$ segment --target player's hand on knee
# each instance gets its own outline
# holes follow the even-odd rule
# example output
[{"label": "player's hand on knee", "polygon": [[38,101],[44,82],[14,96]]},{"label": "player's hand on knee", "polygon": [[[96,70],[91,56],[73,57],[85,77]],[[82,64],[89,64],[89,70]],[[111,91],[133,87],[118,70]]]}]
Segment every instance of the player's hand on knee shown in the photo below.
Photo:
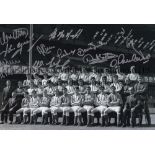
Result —
[{"label": "player's hand on knee", "polygon": [[131,112],[134,112],[135,110],[135,108],[131,108]]},{"label": "player's hand on knee", "polygon": [[9,112],[12,112],[13,110],[14,109],[10,109]]}]

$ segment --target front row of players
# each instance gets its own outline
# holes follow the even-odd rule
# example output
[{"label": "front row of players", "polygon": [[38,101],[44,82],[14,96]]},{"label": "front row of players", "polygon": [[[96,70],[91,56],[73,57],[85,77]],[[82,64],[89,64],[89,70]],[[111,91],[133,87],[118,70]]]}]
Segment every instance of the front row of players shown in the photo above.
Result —
[{"label": "front row of players", "polygon": [[[109,126],[109,115],[112,111],[117,114],[117,126],[119,126],[122,121],[124,128],[126,125],[130,125],[130,121],[133,127],[135,125],[136,121],[136,116],[142,109],[142,102],[136,96],[132,87],[130,90],[130,95],[128,96],[124,105],[120,94],[116,92],[114,86],[111,87],[111,92],[109,95],[105,93],[104,87],[100,87],[100,92],[97,96],[91,93],[91,89],[89,86],[86,88],[86,92],[83,96],[79,91],[79,87],[75,87],[75,92],[72,96],[67,94],[67,89],[63,87],[63,95],[59,96],[59,91],[56,89],[53,97],[49,97],[45,89],[42,96],[38,95],[35,90],[32,92],[32,96],[30,98],[27,92],[24,93],[24,97],[22,101],[21,108],[16,111],[16,123],[21,123],[21,122],[25,124],[29,122],[32,124],[36,124],[37,122],[38,114],[41,114],[42,118],[42,124],[48,124],[48,118],[50,118],[50,124],[58,124],[58,114],[60,111],[63,115],[63,119],[62,124],[65,125],[69,125],[70,112],[74,113],[74,125],[80,125],[80,126],[84,124],[83,113],[86,112],[87,114],[87,126],[92,126],[94,123],[94,117],[97,112],[99,112],[101,117],[101,126]],[[10,124],[12,124],[13,120],[13,111],[15,111],[14,101],[16,101],[16,95],[14,91],[12,97],[9,101],[9,107],[10,107],[8,112],[9,116]],[[1,117],[4,117],[5,112],[2,112]]]}]

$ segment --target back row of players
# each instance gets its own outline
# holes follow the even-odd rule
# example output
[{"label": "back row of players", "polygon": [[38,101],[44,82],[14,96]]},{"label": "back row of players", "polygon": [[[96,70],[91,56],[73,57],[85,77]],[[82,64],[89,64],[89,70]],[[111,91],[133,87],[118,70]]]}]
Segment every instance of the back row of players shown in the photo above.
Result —
[{"label": "back row of players", "polygon": [[[142,82],[139,74],[135,73],[135,68],[133,65],[130,69],[131,73],[127,75],[121,73],[119,68],[116,69],[116,74],[110,75],[105,68],[104,73],[100,74],[99,75],[93,67],[92,72],[87,73],[83,67],[81,74],[78,74],[74,71],[70,73],[70,74],[64,71],[53,75],[49,78],[45,74],[43,79],[40,79],[38,75],[34,75],[33,81],[30,75],[27,75],[27,79],[23,82],[18,82],[18,88],[12,93],[12,97],[8,100],[8,104],[11,110],[9,110],[9,119],[11,124],[13,121],[13,114],[15,111],[17,116],[16,121],[22,118],[23,119],[23,123],[27,123],[29,113],[31,117],[31,123],[37,123],[37,114],[42,113],[42,123],[47,125],[49,112],[51,115],[50,123],[54,124],[58,124],[58,113],[61,112],[63,113],[63,119],[62,124],[69,125],[69,117],[70,112],[74,112],[74,125],[83,125],[82,113],[87,111],[87,125],[90,126],[94,124],[94,116],[96,112],[99,112],[101,117],[101,125],[103,126],[108,125],[108,119],[109,113],[114,112],[117,114],[117,125],[119,126],[121,122],[124,126],[132,124],[134,127],[136,123],[136,115],[142,112],[144,102],[146,101],[146,95],[147,85]],[[4,123],[4,116],[7,112],[3,108],[1,116],[1,122]],[[24,92],[24,99],[22,96]]]},{"label": "back row of players", "polygon": [[[91,72],[86,72],[88,71],[84,68],[83,67],[81,72],[76,72],[75,68],[74,68],[69,71],[67,69],[62,70],[58,70],[55,72],[52,70],[49,74],[50,78],[48,78],[47,74],[44,74],[43,76],[43,80],[40,79],[37,75],[36,73],[34,76],[34,84],[37,85],[38,85],[38,82],[41,82],[43,86],[46,86],[47,81],[51,81],[53,84],[57,84],[60,80],[63,83],[67,83],[67,82],[69,79],[73,81],[74,84],[77,84],[77,82],[79,79],[84,80],[82,81],[86,84],[88,84],[90,83],[92,78],[95,78],[95,80],[97,83],[101,83],[102,82],[102,78],[106,76],[107,77],[107,81],[108,83],[112,83],[113,79],[112,76],[112,74],[109,73],[108,68],[105,68],[103,72],[104,73],[98,73],[96,69],[94,68],[93,67]],[[130,71],[131,72],[127,75],[126,75],[120,71],[120,67],[117,67],[116,69],[116,73],[114,74],[113,75],[117,75],[118,76],[118,80],[123,82],[124,81],[127,79],[131,81],[137,81],[139,77],[139,74],[137,73],[135,73],[135,66],[131,66]],[[29,85],[30,85],[31,77],[28,73],[27,76],[27,80],[25,80],[23,84],[24,86]]]}]

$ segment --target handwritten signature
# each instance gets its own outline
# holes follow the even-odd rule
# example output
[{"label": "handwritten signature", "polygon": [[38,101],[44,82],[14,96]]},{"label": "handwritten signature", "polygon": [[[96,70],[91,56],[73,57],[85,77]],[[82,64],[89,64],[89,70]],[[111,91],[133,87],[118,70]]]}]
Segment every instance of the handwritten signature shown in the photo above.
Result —
[{"label": "handwritten signature", "polygon": [[16,40],[22,37],[27,38],[27,37],[29,33],[27,28],[20,28],[16,29],[13,29],[11,34],[7,34],[4,32],[2,33],[2,37],[0,37],[0,45],[4,45],[8,44],[10,40]]},{"label": "handwritten signature", "polygon": [[95,58],[90,54],[86,54],[83,58],[83,62],[86,63],[88,63],[92,65],[93,64],[102,63],[114,58],[118,57],[118,55],[110,53],[105,53],[103,54],[97,54],[96,53]]},{"label": "handwritten signature", "polygon": [[123,54],[119,54],[117,59],[113,59],[110,63],[110,67],[116,67],[117,66],[126,64],[136,62],[142,62],[143,64],[147,63],[150,59],[151,58],[150,54],[147,55],[142,57],[137,55],[138,54],[133,54],[131,58],[130,59],[126,58],[127,57]]},{"label": "handwritten signature", "polygon": [[110,53],[106,53],[102,54],[96,54],[94,58],[91,54],[87,54],[83,57],[83,61],[84,63],[92,65],[93,64],[102,63],[106,62],[110,60],[110,67],[115,67],[117,66],[126,64],[136,62],[142,62],[143,64],[147,63],[150,59],[151,58],[150,54],[149,54],[145,56],[143,54],[143,56],[135,54],[132,55],[131,58],[126,58],[125,54],[120,54],[118,55]]},{"label": "handwritten signature", "polygon": [[65,32],[65,30],[58,30],[56,27],[52,33],[50,33],[49,38],[49,40],[54,40],[54,39],[58,40],[63,39],[69,40],[70,38],[71,40],[78,39],[79,38],[83,31],[83,29],[78,29],[75,33],[73,29],[69,30],[70,31]]},{"label": "handwritten signature", "polygon": [[121,46],[119,45],[125,45],[126,48],[130,48],[133,49],[133,45],[137,50],[148,50],[150,51],[154,49],[155,45],[155,40],[149,41],[145,41],[143,37],[137,38],[135,38],[135,36],[133,32],[133,29],[132,29],[127,32],[124,28],[120,28],[122,29],[118,32],[115,33],[117,34],[112,34],[108,33],[106,29],[104,29],[101,31],[96,31],[92,38],[93,38],[93,42],[96,42],[96,40],[101,41],[105,41],[109,39],[110,36],[111,45],[112,44]]},{"label": "handwritten signature", "polygon": [[20,60],[9,60],[9,61],[5,59],[1,60],[3,61],[0,61],[0,67],[2,67],[6,65],[13,65],[21,63],[20,62]]},{"label": "handwritten signature", "polygon": [[55,48],[55,46],[47,46],[49,47],[45,46],[46,45],[42,43],[42,44],[36,46],[36,48],[40,55],[41,53],[44,57],[45,56],[51,53],[53,48],[54,50]]},{"label": "handwritten signature", "polygon": [[[29,45],[30,41],[29,38],[23,41],[20,41],[16,44],[15,45],[13,48],[13,44],[8,44],[10,43],[6,44],[5,50],[1,51],[0,54],[2,56],[5,58],[9,55],[7,54],[11,54],[11,58],[13,58],[18,55],[20,54],[21,55],[23,51],[24,46]],[[27,47],[27,51],[29,52],[37,43],[43,36],[44,35],[40,35],[37,39],[32,45],[33,46]],[[33,35],[31,36],[32,38],[32,40],[34,40]]]},{"label": "handwritten signature", "polygon": [[59,68],[66,68],[69,66],[66,66],[70,63],[70,59],[68,59],[64,61],[63,62],[60,58],[56,59],[57,58],[53,57],[50,62],[46,63],[47,66],[49,66],[49,68],[54,68],[52,67]]}]

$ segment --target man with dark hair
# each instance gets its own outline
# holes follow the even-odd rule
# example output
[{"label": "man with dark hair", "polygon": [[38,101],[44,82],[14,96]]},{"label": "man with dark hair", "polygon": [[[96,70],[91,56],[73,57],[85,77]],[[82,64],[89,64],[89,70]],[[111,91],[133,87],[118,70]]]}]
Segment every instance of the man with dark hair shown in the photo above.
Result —
[{"label": "man with dark hair", "polygon": [[123,82],[125,78],[125,74],[121,73],[120,68],[120,66],[117,66],[115,70],[116,70],[116,75],[118,76],[118,80],[122,82]]},{"label": "man with dark hair", "polygon": [[130,80],[132,83],[133,84],[134,84],[138,81],[139,77],[139,75],[140,74],[136,73],[135,68],[135,66],[131,66],[130,68],[130,72],[127,76],[126,78]]},{"label": "man with dark hair", "polygon": [[47,74],[44,74],[43,77],[42,82],[42,86],[45,87],[47,86],[48,78]]},{"label": "man with dark hair", "polygon": [[119,76],[115,75],[113,77],[113,82],[110,86],[110,87],[114,86],[115,87],[115,91],[118,93],[121,93],[123,87],[122,83],[118,81],[118,77]]},{"label": "man with dark hair", "polygon": [[30,124],[37,123],[36,120],[36,116],[35,118],[34,112],[38,107],[39,109],[40,101],[41,103],[41,99],[38,94],[38,97],[37,94],[35,90],[34,91],[33,89],[32,94],[30,98],[29,107],[30,111],[30,115],[31,121],[30,119]]},{"label": "man with dark hair", "polygon": [[[100,92],[101,90],[100,94],[97,95],[96,100],[95,106],[97,106],[91,111],[92,115],[94,121],[94,113],[96,112],[100,112],[101,116],[101,126],[104,126],[105,124],[104,113],[107,108],[108,102],[108,96],[104,91],[104,87],[100,87]],[[95,122],[93,121],[92,121],[93,123]]]},{"label": "man with dark hair", "polygon": [[71,97],[71,107],[70,111],[73,111],[74,113],[74,124],[75,126],[78,125],[78,118],[79,120],[79,125],[82,125],[82,118],[81,113],[79,113],[80,108],[81,110],[82,100],[82,96],[79,92],[79,87],[75,87],[75,91],[73,95]]},{"label": "man with dark hair", "polygon": [[91,88],[88,86],[86,90],[86,94],[84,94],[83,99],[82,106],[83,106],[80,110],[79,108],[79,113],[86,112],[87,112],[87,126],[91,126],[92,124],[92,113],[91,112],[94,107],[95,96],[92,92],[91,94]]},{"label": "man with dark hair", "polygon": [[96,81],[94,77],[92,77],[90,83],[91,81],[90,85],[91,93],[92,93],[96,96],[98,93],[99,89],[97,83],[96,85]]},{"label": "man with dark hair", "polygon": [[51,124],[59,125],[58,124],[58,112],[60,111],[61,101],[61,97],[59,93],[59,91],[57,88],[54,93],[54,95],[51,99],[50,104],[51,118]]},{"label": "man with dark hair", "polygon": [[[9,110],[8,109],[8,102],[9,98],[11,98],[13,90],[13,89],[11,85],[11,81],[9,80],[7,80],[6,83],[6,87],[3,89],[2,94],[2,99],[1,108],[1,112]],[[5,118],[5,122],[7,122],[7,116],[2,115],[1,113],[1,122],[2,124],[4,120],[4,116]]]},{"label": "man with dark hair", "polygon": [[58,79],[59,79],[64,83],[62,84],[66,84],[69,78],[69,74],[67,69],[63,68],[62,69],[62,70],[59,74]]},{"label": "man with dark hair", "polygon": [[67,88],[63,88],[63,96],[62,94],[61,99],[60,112],[64,113],[63,114],[63,118],[62,125],[69,125],[69,112],[71,108],[70,105],[71,105],[70,100],[70,98],[67,93]]},{"label": "man with dark hair", "polygon": [[82,79],[79,79],[78,81],[79,93],[82,95],[84,95],[86,91],[86,89],[84,83]]},{"label": "man with dark hair", "polygon": [[120,94],[116,92],[116,90],[115,86],[111,86],[111,93],[108,97],[108,107],[105,111],[105,121],[107,126],[108,124],[108,114],[112,112],[115,112],[117,115],[117,126],[121,125],[120,124],[120,117],[121,111],[122,99]]},{"label": "man with dark hair", "polygon": [[79,79],[82,79],[84,83],[84,84],[88,84],[89,82],[89,75],[84,67],[82,67],[82,70],[79,75]]},{"label": "man with dark hair", "polygon": [[72,68],[71,71],[69,78],[73,80],[73,84],[76,85],[77,85],[78,78],[78,74],[76,72],[75,68]]},{"label": "man with dark hair", "polygon": [[55,87],[56,90],[57,88],[61,96],[63,93],[63,88],[62,81],[59,79],[56,86]]},{"label": "man with dark hair", "polygon": [[40,81],[41,82],[42,82],[41,78],[36,74],[33,75],[34,79],[33,82],[36,87]]},{"label": "man with dark hair", "polygon": [[72,79],[69,79],[68,81],[68,85],[66,86],[67,90],[67,94],[70,95],[70,96],[74,94],[74,88]]},{"label": "man with dark hair", "polygon": [[4,121],[4,117],[5,113],[7,115],[9,115],[9,124],[12,124],[13,122],[13,114],[16,113],[17,110],[20,109],[21,106],[19,100],[18,101],[17,96],[15,92],[12,92],[12,97],[10,98],[9,99],[7,104],[4,110],[2,110],[1,115],[1,124],[5,123],[2,121]]},{"label": "man with dark hair", "polygon": [[42,124],[44,124],[44,125],[48,123],[48,113],[49,109],[50,99],[47,93],[47,90],[44,90],[43,95],[40,99],[39,106],[36,110],[34,110],[33,114],[34,118],[36,118],[35,122],[36,121],[37,123],[37,114],[39,114],[40,113],[42,117]]},{"label": "man with dark hair", "polygon": [[102,77],[105,77],[103,76],[107,77],[107,82],[110,83],[112,82],[112,76],[109,72],[108,68],[104,68],[104,72],[102,73],[100,81],[101,81]]},{"label": "man with dark hair", "polygon": [[[18,123],[18,124],[22,122],[23,124],[26,124],[27,122],[28,114],[30,111],[29,105],[30,99],[29,94],[28,96],[28,92],[24,92],[24,98],[22,100],[21,104],[21,108],[20,109],[16,111],[16,123]],[[23,122],[22,121],[23,119]]]},{"label": "man with dark hair", "polygon": [[44,88],[44,90],[47,90],[47,93],[49,97],[53,97],[54,96],[55,88],[54,84],[50,81],[47,82],[47,87]]},{"label": "man with dark hair", "polygon": [[18,81],[18,87],[15,91],[17,95],[17,97],[20,101],[21,102],[24,96],[24,92],[25,92],[23,87],[23,83],[20,81]]},{"label": "man with dark hair", "polygon": [[130,115],[131,117],[131,121],[132,127],[134,127],[136,123],[136,115],[141,112],[142,108],[142,104],[141,103],[139,99],[138,101],[137,95],[134,93],[134,89],[132,88],[130,88],[130,94],[127,98],[123,111],[123,127],[127,126],[126,125],[126,122],[128,126],[129,125]]},{"label": "man with dark hair", "polygon": [[107,82],[107,77],[106,76],[102,76],[102,78],[100,80],[100,84],[103,88],[104,86],[104,92],[107,94],[111,93],[110,92],[110,86]]},{"label": "man with dark hair", "polygon": [[31,75],[30,74],[26,74],[26,80],[23,81],[23,85],[26,89],[27,88],[30,86],[31,80]]},{"label": "man with dark hair", "polygon": [[[134,86],[135,94],[136,92],[138,102],[140,102],[144,109],[145,114],[148,126],[149,125],[151,125],[151,121],[150,114],[147,101],[148,97],[147,96],[147,91],[148,85],[146,83],[142,82],[142,78],[140,77],[139,77],[137,82]],[[142,116],[140,117],[141,121],[140,119],[140,123],[139,126],[142,122]]]},{"label": "man with dark hair", "polygon": [[130,121],[131,113],[131,109],[135,104],[136,106],[136,101],[137,101],[135,96],[133,87],[129,88],[129,97],[128,95],[124,106],[123,113],[123,127],[130,126]]},{"label": "man with dark hair", "polygon": [[94,66],[92,69],[92,72],[90,72],[89,77],[89,82],[91,82],[92,78],[96,79],[94,80],[98,82],[100,79],[100,77],[98,73],[97,72],[96,68]]}]

